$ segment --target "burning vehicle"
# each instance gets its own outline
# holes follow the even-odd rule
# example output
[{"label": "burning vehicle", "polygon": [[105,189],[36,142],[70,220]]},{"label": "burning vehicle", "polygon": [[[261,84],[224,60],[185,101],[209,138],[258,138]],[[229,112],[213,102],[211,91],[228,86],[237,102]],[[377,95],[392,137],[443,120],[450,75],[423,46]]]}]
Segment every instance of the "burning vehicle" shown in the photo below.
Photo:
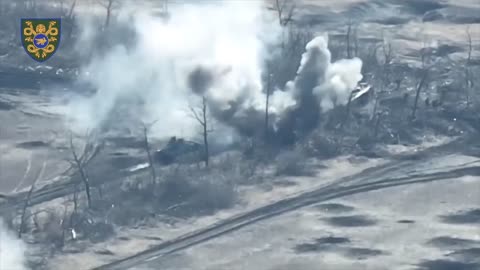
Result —
[{"label": "burning vehicle", "polygon": [[202,145],[195,142],[184,140],[186,139],[180,138],[172,137],[164,148],[160,150],[155,151],[153,155],[155,161],[163,165],[168,165],[177,162],[193,162],[197,161],[201,159]]}]

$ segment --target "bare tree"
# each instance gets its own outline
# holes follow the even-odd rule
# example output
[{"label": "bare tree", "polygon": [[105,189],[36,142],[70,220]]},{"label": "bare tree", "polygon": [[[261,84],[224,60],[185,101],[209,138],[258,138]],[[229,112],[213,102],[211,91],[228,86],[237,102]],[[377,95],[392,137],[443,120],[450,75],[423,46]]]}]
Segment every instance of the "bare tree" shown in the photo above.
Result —
[{"label": "bare tree", "polygon": [[70,133],[70,139],[69,141],[71,154],[72,152],[73,161],[70,161],[71,165],[77,168],[82,182],[83,182],[87,198],[87,204],[90,209],[92,205],[91,196],[91,188],[89,179],[85,169],[85,167],[89,161],[93,159],[99,152],[101,148],[101,145],[97,144],[93,138],[93,134],[87,131],[85,138],[85,145],[82,154],[79,156],[76,151],[73,141],[73,135],[74,134]]},{"label": "bare tree", "polygon": [[358,24],[359,23],[355,24],[353,31],[353,35],[354,51],[354,56],[357,57],[359,56],[359,47],[358,30]]},{"label": "bare tree", "polygon": [[349,96],[349,98],[346,106],[345,113],[343,120],[341,123],[340,127],[343,128],[344,126],[348,121],[350,114],[351,107],[351,103],[353,98],[354,92],[352,91]]},{"label": "bare tree", "polygon": [[25,229],[25,225],[27,209],[30,203],[31,197],[33,193],[35,186],[36,182],[43,177],[43,175],[46,165],[46,161],[44,161],[41,169],[32,183],[28,192],[22,211],[21,219],[20,220],[20,224],[18,232],[18,238],[21,238],[21,236]]},{"label": "bare tree", "polygon": [[415,97],[413,109],[412,108],[411,120],[414,120],[416,116],[416,112],[418,107],[418,102],[420,94],[422,89],[427,87],[428,83],[429,72],[430,66],[429,61],[430,63],[430,56],[431,52],[430,48],[427,48],[426,42],[424,39],[422,48],[420,51],[421,65],[419,81],[417,84]]},{"label": "bare tree", "polygon": [[62,231],[61,237],[61,241],[60,244],[62,248],[65,244],[65,233],[67,229],[67,224],[66,220],[67,220],[68,209],[68,205],[66,202],[64,205],[64,209],[60,224]]},{"label": "bare tree", "polygon": [[78,210],[78,186],[75,182],[74,187],[74,191],[72,200],[73,202],[73,210],[70,216],[70,226],[72,229],[75,225],[75,218],[77,214]]},{"label": "bare tree", "polygon": [[210,126],[208,122],[208,110],[207,101],[205,96],[202,96],[202,100],[201,104],[198,109],[191,106],[190,105],[190,110],[193,116],[201,126],[202,127],[202,131],[204,146],[204,158],[205,166],[208,167],[209,165],[209,153],[208,134],[212,131]]},{"label": "bare tree", "polygon": [[347,58],[352,58],[351,47],[351,37],[353,21],[350,18],[347,23],[346,43],[347,49],[346,47],[347,54]]},{"label": "bare tree", "polygon": [[149,129],[158,121],[154,121],[148,125],[142,122],[144,139],[144,147],[147,154],[149,165],[149,166],[151,173],[152,180],[152,184],[155,185],[157,177],[156,178],[156,173],[153,160],[151,153],[151,150],[148,138],[148,133]]},{"label": "bare tree", "polygon": [[272,80],[273,74],[269,73],[267,76],[266,94],[265,103],[265,142],[268,143],[269,139],[269,105],[271,92],[272,82],[273,84]]},{"label": "bare tree", "polygon": [[288,25],[291,21],[296,9],[296,6],[293,0],[275,0],[274,5],[271,9],[277,12],[278,20],[279,24],[283,27]]},{"label": "bare tree", "polygon": [[382,92],[390,83],[390,67],[394,58],[393,50],[391,42],[389,42],[384,38],[382,33],[382,45],[381,45],[383,56],[383,64],[381,68],[382,70],[381,69]]},{"label": "bare tree", "polygon": [[384,41],[382,45],[382,49],[384,56],[384,65],[388,66],[389,65],[392,63],[393,57],[393,52],[392,45],[390,42]]},{"label": "bare tree", "polygon": [[370,117],[370,121],[373,121],[377,115],[379,100],[380,100],[380,96],[378,92],[377,94],[377,91],[374,91],[374,107],[372,113]]},{"label": "bare tree", "polygon": [[411,118],[412,120],[415,119],[416,115],[417,108],[418,106],[418,102],[421,90],[424,88],[427,83],[428,75],[429,77],[429,72],[428,68],[425,68],[421,70],[421,74],[420,81],[417,85],[416,88],[416,92],[414,104],[412,111]]},{"label": "bare tree", "polygon": [[467,57],[465,65],[465,87],[467,102],[467,107],[471,106],[470,105],[470,91],[473,85],[472,86],[471,67],[470,69],[472,52],[473,47],[471,34],[469,25],[466,30],[467,44],[468,48]]},{"label": "bare tree", "polygon": [[74,31],[73,31],[75,27],[75,16],[74,11],[76,6],[77,0],[74,0],[72,3],[66,16],[66,20],[63,20],[63,23],[67,22],[68,28],[67,33],[66,35],[68,39],[71,39]]},{"label": "bare tree", "polygon": [[119,6],[118,0],[97,0],[97,1],[100,5],[106,9],[106,14],[104,26],[104,29],[106,29],[109,27],[113,10]]}]

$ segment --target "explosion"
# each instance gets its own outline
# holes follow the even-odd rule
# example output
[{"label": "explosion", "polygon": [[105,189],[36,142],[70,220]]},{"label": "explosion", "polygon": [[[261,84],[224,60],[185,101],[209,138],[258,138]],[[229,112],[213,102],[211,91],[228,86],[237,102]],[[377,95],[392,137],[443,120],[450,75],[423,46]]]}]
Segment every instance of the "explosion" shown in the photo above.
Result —
[{"label": "explosion", "polygon": [[[77,127],[101,127],[107,122],[126,122],[129,118],[147,122],[159,120],[152,131],[154,137],[168,137],[176,135],[192,137],[197,133],[197,125],[189,113],[189,108],[197,106],[202,97],[207,98],[210,115],[214,119],[216,132],[223,133],[222,138],[230,138],[236,134],[251,134],[262,128],[266,99],[262,75],[265,71],[265,65],[272,53],[267,49],[280,44],[282,30],[275,18],[259,1],[224,1],[208,4],[185,4],[171,9],[171,15],[168,21],[145,12],[136,11],[134,18],[127,16],[119,17],[119,24],[130,22],[129,26],[135,34],[135,42],[130,46],[121,43],[116,44],[102,55],[97,55],[83,70],[83,79],[98,89],[93,97],[75,99],[70,105],[71,110],[69,115]],[[350,92],[362,78],[360,71],[362,64],[361,59],[347,59],[332,63],[326,35],[320,35],[308,43],[296,76],[282,89],[275,89],[270,97],[269,111],[274,119],[273,124],[277,125],[294,111],[301,111],[302,117],[318,117],[320,110],[324,112],[336,105],[346,104]],[[82,37],[82,46],[91,47],[98,35],[87,22]],[[129,117],[116,112],[121,102],[127,110]],[[111,119],[122,115],[122,119]],[[227,132],[232,136],[224,136]]]}]

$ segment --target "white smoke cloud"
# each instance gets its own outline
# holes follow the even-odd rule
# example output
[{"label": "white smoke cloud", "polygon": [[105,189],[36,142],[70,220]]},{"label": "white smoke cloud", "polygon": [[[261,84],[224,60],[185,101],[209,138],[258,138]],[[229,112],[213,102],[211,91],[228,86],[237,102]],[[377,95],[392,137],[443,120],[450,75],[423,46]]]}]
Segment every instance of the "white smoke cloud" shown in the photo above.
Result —
[{"label": "white smoke cloud", "polygon": [[[89,73],[84,78],[98,89],[98,93],[92,98],[78,99],[70,105],[70,115],[80,127],[98,126],[105,120],[119,98],[127,96],[140,97],[144,100],[142,118],[146,121],[159,120],[153,131],[161,137],[181,134],[187,137],[196,133],[197,124],[190,115],[188,107],[196,103],[197,99],[188,83],[189,74],[200,66],[212,73],[214,78],[206,94],[212,103],[227,111],[231,106],[229,102],[243,100],[237,109],[254,109],[263,110],[265,97],[262,91],[261,77],[264,60],[267,54],[266,45],[276,40],[280,31],[274,17],[263,8],[261,1],[216,1],[212,4],[182,5],[171,7],[171,19],[166,24],[163,19],[137,10],[132,23],[136,33],[137,42],[134,47],[128,49],[120,45],[108,52],[104,56],[96,58],[84,69],[83,73]],[[272,112],[278,112],[288,105],[288,95],[275,94],[272,100]],[[89,29],[83,31],[82,42],[88,44],[88,36],[93,37],[89,42],[94,43],[95,32]]]},{"label": "white smoke cloud", "polygon": [[[189,107],[199,103],[199,95],[206,95],[215,117],[220,122],[215,128],[220,133],[227,134],[237,127],[250,129],[263,119],[260,113],[264,111],[265,101],[261,77],[265,61],[272,53],[266,49],[272,44],[278,44],[282,29],[278,25],[277,18],[263,6],[262,1],[215,1],[198,4],[186,4],[170,7],[171,16],[168,22],[136,8],[134,17],[129,15],[128,9],[121,11],[120,19],[134,28],[136,42],[131,46],[117,45],[103,55],[92,60],[83,70],[83,78],[99,90],[93,97],[76,99],[71,103],[69,115],[78,129],[98,127],[110,117],[112,109],[118,107],[118,100],[130,101],[128,110],[135,113],[135,117],[147,122],[158,120],[152,132],[155,137],[167,137],[176,135],[191,137],[197,134],[198,125],[191,115]],[[349,93],[362,77],[360,72],[362,64],[360,59],[343,60],[332,63],[328,45],[328,37],[324,35],[315,38],[307,44],[296,78],[288,84],[286,91],[275,90],[271,97],[269,110],[274,116],[275,122],[289,108],[295,105],[303,106],[302,99],[317,99],[323,111],[347,102]],[[81,37],[81,45],[89,49],[99,36],[91,23],[85,22]],[[121,37],[126,40],[134,38],[127,32]],[[122,118],[112,122],[129,122]],[[137,108],[136,98],[141,108]]]},{"label": "white smoke cloud", "polygon": [[25,265],[25,252],[26,248],[24,243],[20,240],[16,238],[14,234],[8,230],[0,218],[0,269],[11,270],[23,270],[27,269]]},{"label": "white smoke cloud", "polygon": [[317,99],[323,112],[327,111],[333,108],[337,105],[345,105],[348,101],[351,92],[363,78],[361,72],[362,66],[362,62],[360,58],[346,59],[342,59],[332,63],[331,60],[331,54],[328,48],[328,36],[324,35],[315,38],[306,45],[306,52],[302,55],[301,64],[298,70],[296,79],[288,85],[293,88],[294,96],[307,96],[313,93]]},{"label": "white smoke cloud", "polygon": [[325,80],[323,84],[318,86],[314,90],[315,95],[319,98],[322,110],[325,111],[333,108],[337,105],[343,105],[347,104],[351,91],[357,86],[358,82],[362,80],[363,77],[361,73],[362,65],[362,61],[358,58],[351,59],[343,59],[331,64],[327,69],[325,75]]}]

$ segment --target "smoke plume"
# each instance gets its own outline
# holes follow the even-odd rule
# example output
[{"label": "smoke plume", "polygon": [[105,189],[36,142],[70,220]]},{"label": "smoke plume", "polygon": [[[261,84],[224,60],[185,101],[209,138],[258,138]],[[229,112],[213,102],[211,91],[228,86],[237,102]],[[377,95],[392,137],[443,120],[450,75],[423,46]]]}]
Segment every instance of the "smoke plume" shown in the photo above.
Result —
[{"label": "smoke plume", "polygon": [[299,134],[306,134],[318,126],[322,114],[339,105],[345,105],[348,101],[351,92],[362,78],[361,70],[362,66],[362,62],[359,58],[348,59],[344,59],[331,63],[331,54],[328,48],[328,36],[325,34],[316,37],[307,44],[298,69],[296,77],[291,81],[287,82],[286,91],[295,101],[295,105],[288,109],[276,126],[277,133],[280,134],[280,142],[289,144],[294,143],[297,139]]},{"label": "smoke plume", "polygon": [[[207,99],[210,116],[215,120],[215,131],[225,134],[237,133],[252,135],[262,127],[265,107],[265,93],[262,81],[263,66],[272,54],[268,49],[280,44],[281,30],[275,16],[263,6],[262,1],[215,1],[201,4],[183,4],[170,8],[171,17],[167,20],[136,9],[135,16],[130,16],[127,9],[121,12],[117,23],[127,25],[131,31],[122,31],[120,39],[130,40],[127,45],[120,42],[104,53],[96,55],[83,69],[81,79],[93,85],[98,91],[92,97],[75,99],[70,105],[70,117],[77,128],[105,127],[105,123],[128,123],[132,118],[148,122],[157,120],[152,136],[163,137],[178,135],[193,138],[197,133],[198,124],[191,114],[190,108],[198,106],[202,97]],[[269,105],[272,123],[279,126],[284,119],[317,119],[319,115],[337,105],[345,104],[351,91],[362,77],[360,72],[362,63],[360,59],[342,60],[331,64],[327,35],[317,37],[307,44],[297,75],[284,89],[275,89],[271,95]],[[92,24],[87,22],[81,36],[83,46],[90,49],[99,35]],[[316,121],[310,121],[313,128]],[[226,138],[231,136],[216,136]]]},{"label": "smoke plume", "polygon": [[25,250],[26,248],[23,242],[15,237],[15,235],[7,229],[2,220],[0,218],[0,269],[17,270],[23,270],[27,269],[25,265]]},{"label": "smoke plume", "polygon": [[362,66],[362,62],[359,58],[347,59],[342,59],[333,63],[331,61],[331,54],[328,48],[328,38],[325,34],[324,36],[319,36],[310,41],[306,46],[306,52],[302,55],[301,64],[297,72],[297,76],[293,82],[290,82],[290,88],[293,84],[294,95],[299,102],[304,103],[314,95],[323,112],[327,111],[338,105],[345,105],[348,101],[350,93],[356,86],[363,77],[361,73]]},{"label": "smoke plume", "polygon": [[[207,4],[187,4],[175,6],[170,9],[171,15],[167,23],[164,19],[137,10],[133,21],[129,21],[130,27],[134,28],[136,43],[130,48],[119,43],[103,55],[95,57],[82,71],[82,79],[93,85],[98,91],[93,97],[76,99],[71,105],[70,115],[78,127],[100,126],[111,117],[113,111],[120,101],[131,102],[132,98],[121,97],[135,97],[143,108],[135,111],[141,114],[134,116],[147,122],[159,119],[153,131],[160,136],[164,137],[176,135],[191,136],[195,134],[197,124],[190,114],[189,107],[198,105],[200,96],[208,97],[210,110],[217,115],[220,122],[243,117],[238,111],[263,110],[265,96],[262,91],[261,75],[264,58],[267,54],[264,46],[273,42],[278,38],[279,30],[272,15],[267,13],[259,1],[228,1]],[[98,35],[87,25],[82,36],[82,43],[95,43]],[[272,99],[272,112],[281,111],[277,106],[286,106],[288,96],[275,95]],[[118,23],[127,23],[120,18]],[[128,104],[132,109],[136,104]]]}]

